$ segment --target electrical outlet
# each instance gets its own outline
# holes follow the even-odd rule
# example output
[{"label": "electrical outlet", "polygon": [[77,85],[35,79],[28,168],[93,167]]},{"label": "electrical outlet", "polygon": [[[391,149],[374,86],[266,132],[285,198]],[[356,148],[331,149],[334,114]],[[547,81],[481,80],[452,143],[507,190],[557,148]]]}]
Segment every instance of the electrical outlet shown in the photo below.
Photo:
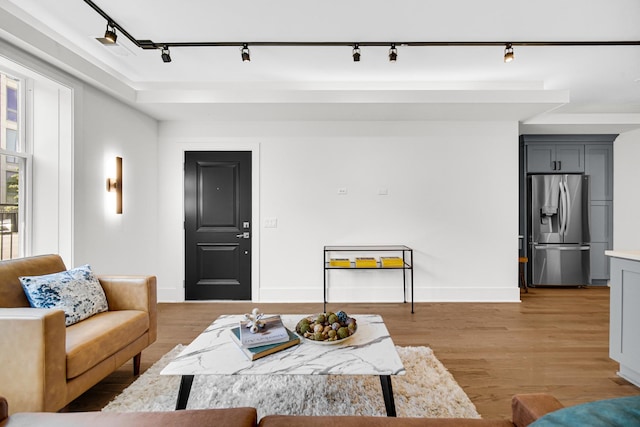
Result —
[{"label": "electrical outlet", "polygon": [[346,187],[341,187],[340,189],[339,187],[337,193],[340,195],[346,195],[347,193],[348,192]]},{"label": "electrical outlet", "polygon": [[266,218],[264,221],[264,227],[267,228],[277,228],[277,222],[278,224],[277,218]]}]

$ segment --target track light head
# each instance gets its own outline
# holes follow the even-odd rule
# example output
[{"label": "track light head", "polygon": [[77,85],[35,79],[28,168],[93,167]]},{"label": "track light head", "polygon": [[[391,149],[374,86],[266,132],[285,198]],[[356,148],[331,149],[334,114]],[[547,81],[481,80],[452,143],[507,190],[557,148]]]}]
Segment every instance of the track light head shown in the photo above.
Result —
[{"label": "track light head", "polygon": [[241,49],[241,53],[242,61],[245,62],[250,62],[250,51],[247,43],[244,43],[242,48]]},{"label": "track light head", "polygon": [[164,63],[170,63],[172,60],[170,55],[170,51],[168,46],[166,45],[162,48],[162,52],[161,57]]},{"label": "track light head", "polygon": [[398,56],[396,47],[395,43],[392,43],[389,52],[389,61],[395,63],[397,60],[397,56]]},{"label": "track light head", "polygon": [[361,55],[360,53],[359,44],[355,43],[354,46],[352,53],[354,63],[355,62],[359,62],[360,60]]},{"label": "track light head", "polygon": [[504,62],[507,63],[512,62],[514,59],[514,50],[511,43],[507,43],[505,46],[504,58]]},{"label": "track light head", "polygon": [[104,42],[108,44],[115,44],[117,39],[116,29],[115,28],[112,22],[108,22],[104,37]]},{"label": "track light head", "polygon": [[107,22],[106,30],[103,37],[97,37],[96,40],[103,44],[107,46],[111,46],[116,44],[117,37],[116,33],[115,24],[111,21]]}]

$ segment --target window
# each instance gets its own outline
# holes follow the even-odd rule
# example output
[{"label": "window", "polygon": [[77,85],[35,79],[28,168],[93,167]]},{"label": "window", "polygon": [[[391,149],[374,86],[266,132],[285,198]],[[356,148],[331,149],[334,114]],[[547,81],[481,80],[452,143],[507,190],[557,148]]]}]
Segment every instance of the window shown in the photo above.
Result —
[{"label": "window", "polygon": [[22,119],[21,110],[21,80],[4,73],[0,72],[0,259],[8,259],[20,257],[22,253],[21,247],[22,235],[22,222],[21,195],[23,186],[24,166],[26,162],[26,155],[22,150],[24,144],[20,142],[22,137],[21,126]]},{"label": "window", "polygon": [[7,85],[6,90],[6,95],[7,99],[6,106],[6,117],[7,121],[11,121],[16,122],[18,121],[18,89],[12,85]]}]

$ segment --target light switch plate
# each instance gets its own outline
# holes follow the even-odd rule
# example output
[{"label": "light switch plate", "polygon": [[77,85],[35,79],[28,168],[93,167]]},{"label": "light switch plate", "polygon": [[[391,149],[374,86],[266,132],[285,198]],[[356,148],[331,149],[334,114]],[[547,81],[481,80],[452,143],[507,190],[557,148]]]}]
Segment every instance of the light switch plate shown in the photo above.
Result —
[{"label": "light switch plate", "polygon": [[267,228],[277,228],[277,224],[278,224],[277,218],[265,218],[264,223],[264,227]]}]

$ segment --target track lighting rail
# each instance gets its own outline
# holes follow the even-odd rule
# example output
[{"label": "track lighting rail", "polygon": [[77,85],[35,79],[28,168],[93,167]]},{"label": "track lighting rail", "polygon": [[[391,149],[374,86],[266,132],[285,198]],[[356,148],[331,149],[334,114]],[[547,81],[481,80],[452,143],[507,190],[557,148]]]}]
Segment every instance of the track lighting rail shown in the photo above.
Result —
[{"label": "track lighting rail", "polygon": [[136,40],[138,46],[144,49],[160,49],[164,46],[173,47],[242,47],[246,44],[250,46],[295,47],[353,47],[356,43],[361,47],[387,47],[394,43],[397,46],[421,46],[425,47],[432,46],[504,46],[507,44],[514,46],[626,46],[640,46],[640,41],[520,41],[441,41],[381,42],[298,42],[268,41],[238,42],[233,41],[225,42],[154,42],[150,40]]},{"label": "track lighting rail", "polygon": [[151,40],[139,40],[134,37],[91,0],[82,0],[88,5],[112,26],[139,48],[149,50],[155,49],[160,50],[175,47],[237,47],[242,48],[248,46],[293,47],[353,47],[357,45],[361,47],[387,47],[393,45],[397,46],[424,47],[441,46],[445,47],[456,46],[462,47],[467,46],[473,47],[492,46],[505,46],[509,44],[514,47],[519,46],[640,46],[640,40],[624,40],[604,41],[592,40],[568,41],[515,41],[511,40],[499,41],[386,41],[362,41],[354,42],[332,41],[319,41],[315,42],[309,41],[237,41],[218,42],[206,41],[176,42],[155,42]]}]

